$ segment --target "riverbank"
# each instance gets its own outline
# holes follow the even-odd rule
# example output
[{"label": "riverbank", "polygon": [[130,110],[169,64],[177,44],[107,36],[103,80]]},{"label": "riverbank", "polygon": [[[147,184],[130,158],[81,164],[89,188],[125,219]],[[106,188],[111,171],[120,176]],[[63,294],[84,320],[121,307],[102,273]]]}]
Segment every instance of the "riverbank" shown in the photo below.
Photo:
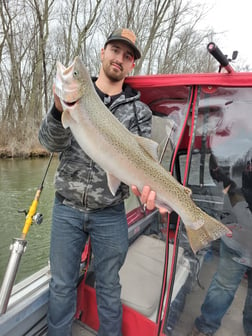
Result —
[{"label": "riverbank", "polygon": [[16,147],[8,146],[0,146],[0,159],[20,158],[24,159],[33,158],[48,157],[50,154],[46,149],[41,146],[37,145],[32,148],[28,148],[24,145],[25,146],[14,146]]},{"label": "riverbank", "polygon": [[48,157],[50,154],[40,143],[38,139],[39,127],[39,123],[29,121],[25,123],[19,123],[15,128],[10,126],[8,123],[0,122],[0,159],[20,158],[22,159],[33,158]]}]

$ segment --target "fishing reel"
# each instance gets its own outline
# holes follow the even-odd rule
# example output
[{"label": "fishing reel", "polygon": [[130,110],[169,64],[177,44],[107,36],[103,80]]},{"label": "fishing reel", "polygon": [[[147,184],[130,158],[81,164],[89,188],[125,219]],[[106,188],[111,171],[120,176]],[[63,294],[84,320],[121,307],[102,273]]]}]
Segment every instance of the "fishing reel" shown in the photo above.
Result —
[{"label": "fishing reel", "polygon": [[36,213],[33,217],[33,221],[37,224],[39,225],[42,224],[43,220],[43,214],[39,213]]},{"label": "fishing reel", "polygon": [[[38,224],[38,225],[42,224],[43,220],[43,214],[39,213],[36,213],[32,218],[33,223]],[[28,213],[27,210],[23,209],[24,210],[18,210],[19,213],[24,213],[26,217]]]},{"label": "fishing reel", "polygon": [[233,51],[231,59],[230,57],[227,56],[229,55],[225,55],[227,58],[229,62],[231,62],[235,61],[238,55],[238,51],[236,50],[234,51]]}]

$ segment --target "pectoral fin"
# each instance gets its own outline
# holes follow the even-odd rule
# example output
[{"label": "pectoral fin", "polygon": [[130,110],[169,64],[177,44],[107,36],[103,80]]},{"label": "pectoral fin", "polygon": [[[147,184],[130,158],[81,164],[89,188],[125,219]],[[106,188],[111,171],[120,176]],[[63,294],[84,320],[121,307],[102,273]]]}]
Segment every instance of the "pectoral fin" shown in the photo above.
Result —
[{"label": "pectoral fin", "polygon": [[70,126],[70,125],[73,120],[71,116],[69,111],[66,108],[62,114],[61,120],[62,124],[65,129]]},{"label": "pectoral fin", "polygon": [[115,196],[117,190],[121,182],[120,180],[113,175],[109,173],[107,173],[107,180],[108,186],[113,196]]}]

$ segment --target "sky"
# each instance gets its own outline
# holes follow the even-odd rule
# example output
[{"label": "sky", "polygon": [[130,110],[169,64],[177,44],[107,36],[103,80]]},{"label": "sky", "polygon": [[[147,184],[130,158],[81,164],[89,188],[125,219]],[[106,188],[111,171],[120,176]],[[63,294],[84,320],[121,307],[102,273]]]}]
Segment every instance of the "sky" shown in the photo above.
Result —
[{"label": "sky", "polygon": [[252,68],[252,0],[202,0],[202,3],[206,3],[211,8],[200,26],[208,26],[213,28],[215,32],[224,32],[218,36],[218,46],[223,52],[225,54],[231,57],[234,50],[238,50],[237,64],[241,59]]}]

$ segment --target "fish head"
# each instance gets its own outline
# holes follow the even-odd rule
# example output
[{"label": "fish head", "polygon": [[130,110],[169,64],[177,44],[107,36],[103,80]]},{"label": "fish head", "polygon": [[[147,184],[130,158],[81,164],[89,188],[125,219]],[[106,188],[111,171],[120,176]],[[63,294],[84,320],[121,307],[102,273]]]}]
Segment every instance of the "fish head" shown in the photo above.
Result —
[{"label": "fish head", "polygon": [[67,68],[59,62],[57,62],[57,71],[55,81],[55,92],[59,97],[64,105],[70,105],[75,103],[79,100],[87,93],[88,83],[90,80],[89,75],[86,68],[79,57],[77,56],[72,64]]}]

